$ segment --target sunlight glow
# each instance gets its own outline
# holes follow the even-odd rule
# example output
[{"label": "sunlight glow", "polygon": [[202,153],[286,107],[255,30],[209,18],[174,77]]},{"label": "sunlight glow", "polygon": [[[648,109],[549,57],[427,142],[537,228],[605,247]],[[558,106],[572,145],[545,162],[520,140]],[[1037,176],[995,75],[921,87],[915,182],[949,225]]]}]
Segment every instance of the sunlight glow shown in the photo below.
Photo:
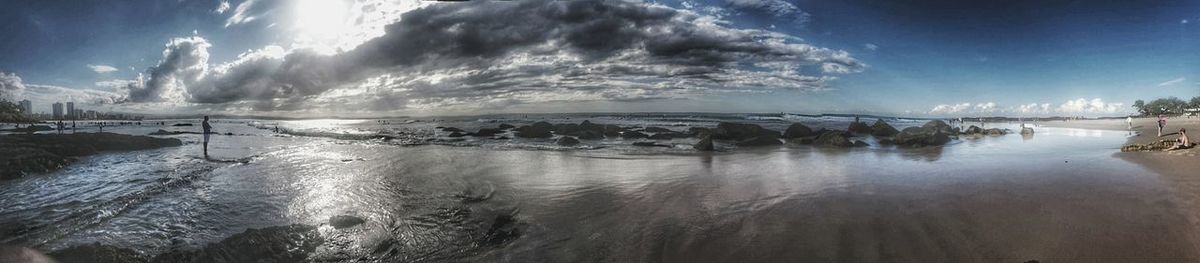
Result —
[{"label": "sunlight glow", "polygon": [[334,44],[329,42],[335,41],[343,32],[349,30],[347,18],[349,13],[349,6],[344,0],[300,0],[295,3],[295,11],[293,19],[297,37],[302,42],[311,42],[314,44],[319,44],[324,43],[328,46]]}]

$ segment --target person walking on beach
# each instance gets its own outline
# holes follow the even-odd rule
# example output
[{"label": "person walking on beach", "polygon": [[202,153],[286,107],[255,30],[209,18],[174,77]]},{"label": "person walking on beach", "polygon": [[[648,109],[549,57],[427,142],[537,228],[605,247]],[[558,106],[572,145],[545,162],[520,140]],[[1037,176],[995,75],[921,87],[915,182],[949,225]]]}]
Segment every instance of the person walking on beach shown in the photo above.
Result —
[{"label": "person walking on beach", "polygon": [[1127,116],[1127,119],[1126,119],[1128,130],[1132,130],[1132,122],[1133,120],[1131,116]]},{"label": "person walking on beach", "polygon": [[1158,128],[1158,136],[1160,137],[1163,135],[1162,132],[1165,127],[1167,121],[1164,115],[1159,113],[1157,122]]},{"label": "person walking on beach", "polygon": [[209,123],[209,116],[204,116],[202,124],[203,134],[203,149],[206,160],[208,156],[207,150],[212,127]]}]

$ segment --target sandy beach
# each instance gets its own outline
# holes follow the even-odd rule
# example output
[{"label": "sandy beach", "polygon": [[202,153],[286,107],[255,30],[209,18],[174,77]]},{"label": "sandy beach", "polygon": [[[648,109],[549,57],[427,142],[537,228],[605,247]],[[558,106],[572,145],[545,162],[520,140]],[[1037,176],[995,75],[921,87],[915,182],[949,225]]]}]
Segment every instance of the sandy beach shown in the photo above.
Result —
[{"label": "sandy beach", "polygon": [[[1163,181],[1170,189],[1172,197],[1179,205],[1184,206],[1180,210],[1197,230],[1192,232],[1193,240],[1200,235],[1200,159],[1197,155],[1200,151],[1196,147],[1189,149],[1160,152],[1120,152],[1114,148],[1114,156],[1137,164],[1160,175]],[[1162,138],[1157,136],[1155,118],[1135,118],[1133,122],[1133,129],[1126,144],[1142,144],[1164,139],[1172,140],[1179,137],[1176,133],[1180,128],[1185,128],[1189,131],[1190,137],[1193,141],[1198,137],[1194,134],[1200,130],[1200,118],[1177,117],[1169,119]],[[1109,119],[1107,120],[1092,120],[1044,123],[1043,126],[1056,127],[1107,130],[1128,130],[1128,125],[1124,119]],[[1200,245],[1196,248],[1200,252]]]}]

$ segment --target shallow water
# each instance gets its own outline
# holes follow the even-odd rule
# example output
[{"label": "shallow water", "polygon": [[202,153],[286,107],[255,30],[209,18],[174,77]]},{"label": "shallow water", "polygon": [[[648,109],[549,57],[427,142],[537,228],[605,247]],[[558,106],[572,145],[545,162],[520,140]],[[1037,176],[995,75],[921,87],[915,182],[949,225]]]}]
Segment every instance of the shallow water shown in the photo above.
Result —
[{"label": "shallow water", "polygon": [[[498,121],[467,119],[413,122],[228,120],[216,123],[218,131],[236,134],[216,137],[210,149],[216,162],[200,159],[196,135],[172,135],[189,142],[182,147],[92,156],[56,173],[0,183],[0,242],[29,246],[48,251],[97,242],[151,255],[218,244],[246,230],[295,224],[312,225],[324,243],[305,252],[310,260],[425,261],[528,261],[871,262],[1194,262],[1186,225],[1157,175],[1111,155],[1125,139],[1124,132],[1042,128],[1033,136],[963,137],[948,146],[912,149],[878,146],[850,149],[828,149],[797,145],[700,153],[689,150],[690,140],[673,140],[674,148],[636,148],[621,140],[584,141],[593,147],[565,148],[552,146],[552,140],[505,140],[471,139],[478,143],[446,142],[435,126],[491,127],[501,122],[517,124],[535,121],[511,118]],[[339,133],[407,132],[438,145],[406,146],[375,140],[349,140],[280,134],[251,126],[272,127],[277,124],[287,129]],[[674,127],[713,125],[724,117],[619,117],[588,118],[595,122]],[[362,225],[340,229],[331,228],[327,220],[341,214],[366,219]],[[832,128],[843,128],[847,118],[826,120],[800,119]],[[145,134],[163,127],[105,128],[133,134]],[[795,119],[753,120],[778,130]],[[558,116],[550,121],[578,123],[583,118]],[[900,121],[899,127],[921,123]]]}]

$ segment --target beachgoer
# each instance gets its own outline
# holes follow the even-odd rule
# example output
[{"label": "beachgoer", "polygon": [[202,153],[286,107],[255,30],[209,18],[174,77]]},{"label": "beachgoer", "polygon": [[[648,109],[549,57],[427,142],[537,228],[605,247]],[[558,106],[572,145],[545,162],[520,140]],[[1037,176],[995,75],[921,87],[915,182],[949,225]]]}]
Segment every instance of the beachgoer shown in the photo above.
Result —
[{"label": "beachgoer", "polygon": [[209,117],[205,115],[202,123],[203,133],[203,142],[204,154],[205,158],[208,158],[208,155],[207,150],[212,127],[209,123]]},{"label": "beachgoer", "polygon": [[1127,120],[1126,118],[1128,130],[1132,130],[1132,122],[1133,120],[1131,116],[1127,116]]},{"label": "beachgoer", "polygon": [[1164,115],[1160,114],[1159,113],[1157,122],[1158,128],[1158,135],[1159,137],[1163,136],[1162,132],[1165,127],[1167,121]]},{"label": "beachgoer", "polygon": [[1180,137],[1176,139],[1176,144],[1166,150],[1171,150],[1184,149],[1192,147],[1192,142],[1191,144],[1190,139],[1186,134],[1186,129],[1182,128],[1179,131]]}]

